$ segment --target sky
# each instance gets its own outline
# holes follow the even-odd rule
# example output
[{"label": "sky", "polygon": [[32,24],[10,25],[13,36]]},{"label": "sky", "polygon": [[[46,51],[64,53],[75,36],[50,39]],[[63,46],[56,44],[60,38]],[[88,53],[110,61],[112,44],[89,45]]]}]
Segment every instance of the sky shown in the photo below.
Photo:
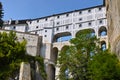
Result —
[{"label": "sky", "polygon": [[29,19],[33,19],[42,17],[51,15],[65,12],[79,9],[90,7],[98,5],[102,5],[103,4],[103,0],[0,0],[1,1],[3,6],[4,14],[3,20],[8,20],[12,19],[14,20]]}]

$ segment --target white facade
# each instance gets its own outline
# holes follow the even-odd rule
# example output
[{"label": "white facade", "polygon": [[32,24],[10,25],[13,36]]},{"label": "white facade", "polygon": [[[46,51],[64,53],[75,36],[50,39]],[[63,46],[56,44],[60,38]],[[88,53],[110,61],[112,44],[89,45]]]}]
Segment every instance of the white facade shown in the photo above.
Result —
[{"label": "white facade", "polygon": [[[49,75],[48,77],[49,80],[54,80],[54,78],[52,78],[51,77],[55,75],[53,74],[55,71],[51,71],[52,68],[54,70],[55,66],[54,67],[54,62],[55,62],[58,56],[58,52],[61,50],[64,45],[69,45],[69,42],[67,41],[58,41],[58,38],[61,39],[61,37],[66,36],[71,36],[71,38],[74,38],[77,32],[84,29],[92,29],[95,33],[95,35],[99,38],[100,38],[102,44],[104,44],[108,45],[107,36],[107,28],[106,11],[105,6],[101,5],[102,6],[97,6],[89,8],[77,10],[69,12],[58,14],[53,15],[40,18],[28,20],[26,20],[26,23],[14,24],[11,25],[9,21],[8,23],[10,24],[4,26],[4,29],[11,30],[19,31],[24,32],[28,32],[34,34],[39,34],[37,35],[42,36],[42,43],[40,55],[42,55],[45,59],[45,61],[48,72],[52,72],[47,74]],[[58,74],[58,71],[56,71],[56,75]],[[15,30],[14,28],[13,26],[15,26]],[[12,26],[13,28],[13,29],[11,28]]]},{"label": "white facade", "polygon": [[[97,7],[86,9],[68,12],[66,13],[58,14],[51,16],[35,19],[31,21],[29,21],[27,22],[29,27],[28,33],[29,32],[36,34],[40,34],[38,35],[43,36],[43,43],[52,43],[52,37],[55,37],[53,36],[59,33],[68,32],[70,32],[73,38],[74,37],[75,37],[76,32],[83,29],[90,28],[94,29],[97,36],[98,36],[97,30],[102,26],[106,26],[107,21],[106,20],[106,12],[105,7],[102,6],[98,7]],[[103,22],[100,22],[101,21]]]},{"label": "white facade", "polygon": [[4,24],[4,26],[3,26],[5,30],[12,30],[20,32],[27,32],[28,30],[28,25],[26,24],[27,20],[8,20],[10,21],[5,21]]}]

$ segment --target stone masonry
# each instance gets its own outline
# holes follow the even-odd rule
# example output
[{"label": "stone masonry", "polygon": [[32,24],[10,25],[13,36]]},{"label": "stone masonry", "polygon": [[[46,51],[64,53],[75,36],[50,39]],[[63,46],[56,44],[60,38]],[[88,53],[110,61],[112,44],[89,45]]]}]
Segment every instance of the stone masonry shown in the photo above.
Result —
[{"label": "stone masonry", "polygon": [[21,65],[20,72],[19,80],[31,80],[31,73],[30,64],[28,63],[24,63],[24,61]]},{"label": "stone masonry", "polygon": [[[26,49],[26,53],[32,56],[39,56],[40,54],[40,49],[41,45],[42,37],[41,37],[37,35],[25,33],[16,31],[16,36],[17,34],[18,41],[23,41],[23,39],[27,40]],[[11,30],[0,30],[0,32],[8,32]]]}]

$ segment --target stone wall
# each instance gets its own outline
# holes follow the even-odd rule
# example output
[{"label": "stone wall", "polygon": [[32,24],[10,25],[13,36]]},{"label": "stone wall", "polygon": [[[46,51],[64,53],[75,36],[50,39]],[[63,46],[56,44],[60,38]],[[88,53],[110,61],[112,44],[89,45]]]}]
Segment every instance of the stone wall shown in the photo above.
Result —
[{"label": "stone wall", "polygon": [[22,62],[20,69],[20,73],[19,80],[31,80],[31,72],[30,65],[31,64],[27,63]]},{"label": "stone wall", "polygon": [[106,7],[107,11],[107,15],[108,29],[108,38],[110,45],[111,51],[116,53],[118,57],[119,56],[120,58],[120,0],[105,0]]},{"label": "stone wall", "polygon": [[[27,40],[26,49],[26,53],[33,56],[37,56],[40,55],[40,54],[41,50],[40,52],[41,48],[40,50],[42,42],[42,37],[41,37],[37,35],[31,34],[20,32],[16,32],[16,34],[18,38],[19,41],[23,41],[23,39]],[[9,30],[0,30],[0,32],[9,32]]]}]

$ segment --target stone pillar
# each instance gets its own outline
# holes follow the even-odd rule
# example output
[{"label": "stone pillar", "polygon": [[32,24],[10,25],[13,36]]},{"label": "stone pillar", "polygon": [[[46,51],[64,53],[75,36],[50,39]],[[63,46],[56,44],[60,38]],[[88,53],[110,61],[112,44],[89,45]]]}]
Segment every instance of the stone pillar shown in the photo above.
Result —
[{"label": "stone pillar", "polygon": [[71,33],[72,38],[75,38],[76,37],[76,33],[77,32],[73,31]]},{"label": "stone pillar", "polygon": [[43,80],[41,76],[39,70],[40,72],[39,68],[39,64],[36,60],[35,64],[36,66],[36,71],[35,76],[36,76],[35,80]]},{"label": "stone pillar", "polygon": [[22,62],[20,69],[20,71],[19,80],[31,80],[31,72],[30,65],[31,64],[27,63]]},{"label": "stone pillar", "polygon": [[55,69],[54,65],[48,63],[47,65],[46,63],[46,70],[47,76],[47,80],[55,80]]}]

